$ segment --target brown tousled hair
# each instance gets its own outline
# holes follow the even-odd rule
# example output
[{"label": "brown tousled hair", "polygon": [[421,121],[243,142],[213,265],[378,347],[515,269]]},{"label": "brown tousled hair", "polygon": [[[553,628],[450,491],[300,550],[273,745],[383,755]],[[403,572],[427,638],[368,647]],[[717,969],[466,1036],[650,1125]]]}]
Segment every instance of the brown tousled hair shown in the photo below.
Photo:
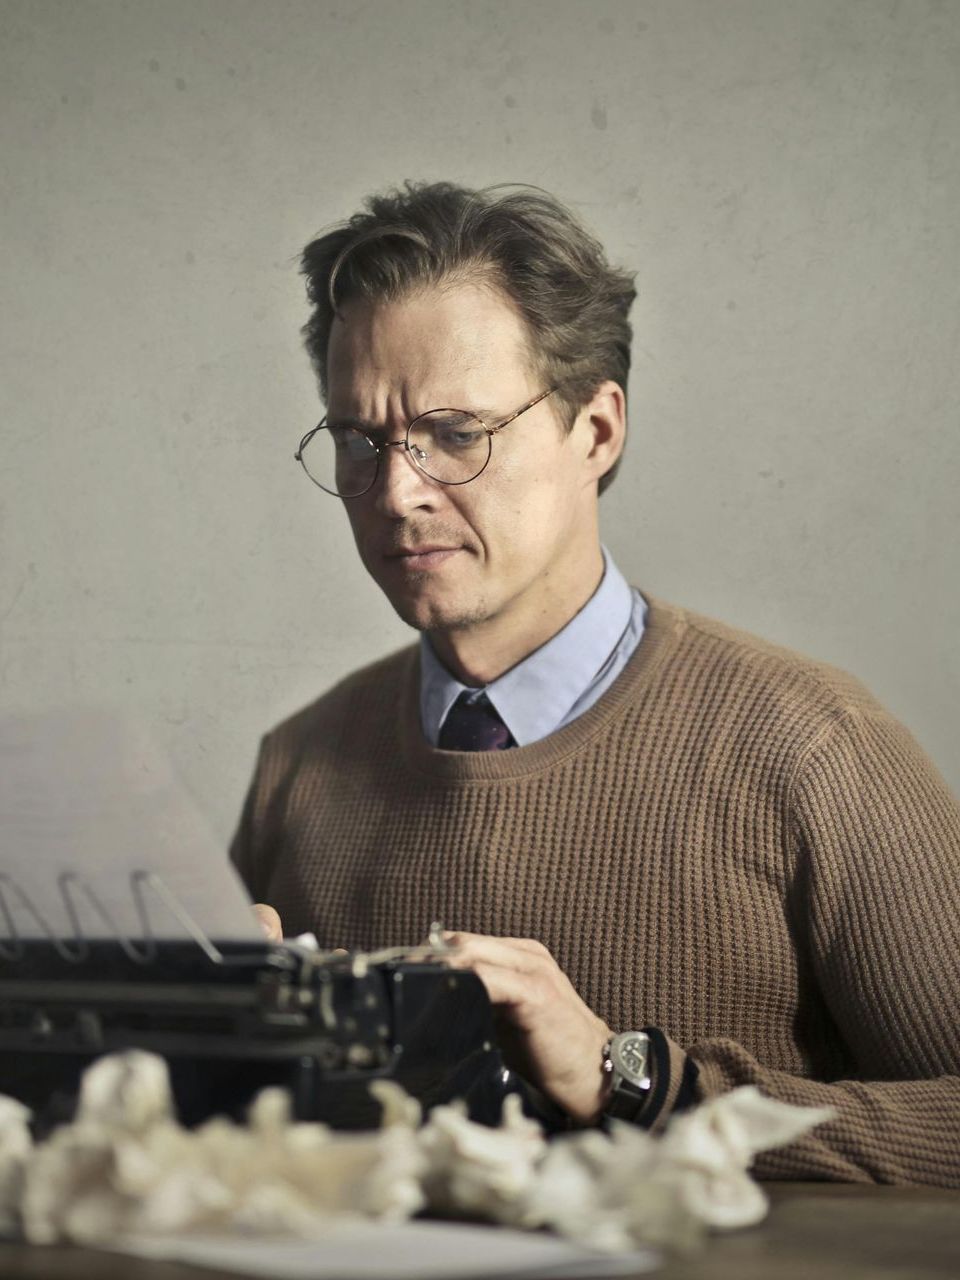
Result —
[{"label": "brown tousled hair", "polygon": [[[536,188],[491,188],[474,190],[447,183],[406,183],[402,188],[368,198],[363,211],[307,244],[300,261],[312,310],[302,334],[324,396],[327,390],[327,344],[338,305],[356,296],[372,301],[392,301],[428,286],[479,278],[499,287],[514,304],[527,324],[531,362],[546,384],[559,386],[554,402],[564,428],[570,430],[578,412],[601,383],[610,378],[626,391],[630,364],[631,329],[628,314],[636,293],[632,275],[610,266],[601,245],[559,201]],[[600,492],[610,484],[618,467],[617,463],[600,479]]]}]

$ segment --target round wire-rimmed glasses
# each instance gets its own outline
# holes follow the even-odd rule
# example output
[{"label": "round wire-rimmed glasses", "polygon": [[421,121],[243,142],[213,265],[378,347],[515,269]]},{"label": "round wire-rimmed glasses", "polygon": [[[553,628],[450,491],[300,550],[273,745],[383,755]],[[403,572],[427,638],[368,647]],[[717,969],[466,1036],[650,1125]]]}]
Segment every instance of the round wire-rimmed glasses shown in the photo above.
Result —
[{"label": "round wire-rimmed glasses", "polygon": [[431,479],[445,485],[462,485],[476,479],[485,469],[491,457],[493,436],[557,390],[555,386],[541,393],[492,427],[471,411],[452,408],[433,409],[419,415],[409,423],[401,440],[376,442],[360,427],[349,422],[329,424],[325,419],[304,435],[294,456],[311,480],[325,492],[340,498],[359,497],[373,487],[378,476],[381,454],[389,447],[403,448],[416,467]]}]

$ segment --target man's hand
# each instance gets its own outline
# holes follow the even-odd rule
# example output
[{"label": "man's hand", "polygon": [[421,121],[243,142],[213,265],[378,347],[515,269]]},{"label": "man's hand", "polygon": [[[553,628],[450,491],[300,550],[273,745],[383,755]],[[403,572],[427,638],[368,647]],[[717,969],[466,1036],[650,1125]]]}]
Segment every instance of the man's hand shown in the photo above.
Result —
[{"label": "man's hand", "polygon": [[506,1063],[547,1094],[578,1123],[594,1122],[604,1106],[607,1079],[602,1070],[602,1048],[614,1033],[587,1007],[545,946],[532,939],[501,938],[463,932],[444,932],[444,940],[456,947],[447,961],[452,967],[473,969],[482,980],[498,1016],[501,1045]]},{"label": "man's hand", "polygon": [[283,942],[283,934],[280,916],[272,906],[262,903],[257,903],[252,907],[255,915],[267,939],[272,942]]}]

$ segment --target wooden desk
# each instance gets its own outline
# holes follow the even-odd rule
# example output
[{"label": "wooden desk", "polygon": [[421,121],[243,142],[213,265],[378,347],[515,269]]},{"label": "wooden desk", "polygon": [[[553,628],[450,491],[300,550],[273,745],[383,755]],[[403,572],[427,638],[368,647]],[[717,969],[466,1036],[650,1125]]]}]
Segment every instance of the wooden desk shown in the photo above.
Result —
[{"label": "wooden desk", "polygon": [[[957,1280],[960,1275],[960,1191],[823,1184],[767,1184],[773,1204],[768,1220],[754,1229],[712,1237],[701,1252],[688,1259],[674,1259],[652,1275],[666,1280]],[[0,1245],[0,1276],[5,1280],[227,1280],[223,1273],[176,1264],[150,1262],[89,1250]]]},{"label": "wooden desk", "polygon": [[765,1186],[773,1204],[769,1215],[757,1228],[712,1238],[702,1253],[688,1260],[674,1260],[656,1274],[666,1280],[960,1280],[960,1192],[925,1188],[901,1188],[821,1183],[799,1184],[769,1184]]}]

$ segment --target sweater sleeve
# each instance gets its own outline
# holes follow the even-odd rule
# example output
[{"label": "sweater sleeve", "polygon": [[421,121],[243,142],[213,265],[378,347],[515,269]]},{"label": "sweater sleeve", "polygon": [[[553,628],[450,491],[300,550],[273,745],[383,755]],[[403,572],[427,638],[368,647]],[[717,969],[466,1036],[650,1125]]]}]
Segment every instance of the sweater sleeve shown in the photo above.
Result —
[{"label": "sweater sleeve", "polygon": [[271,763],[270,740],[268,735],[261,742],[255,769],[247,791],[239,822],[230,845],[229,856],[254,901],[263,901],[269,877],[269,867],[265,865],[268,841],[264,832],[271,807],[271,794],[276,786],[275,770]]},{"label": "sweater sleeve", "polygon": [[686,1047],[686,1057],[671,1044],[670,1075],[692,1060],[697,1069],[696,1095],[702,1098],[752,1083],[772,1097],[800,1105],[833,1106],[838,1116],[792,1146],[762,1155],[755,1168],[759,1177],[933,1184],[960,1187],[960,807],[908,732],[886,713],[859,710],[844,712],[809,749],[797,768],[789,810],[798,866],[794,913],[797,946],[808,954],[819,991],[853,1064],[846,1079],[822,1082],[767,1069],[737,1043],[716,1038]]}]

